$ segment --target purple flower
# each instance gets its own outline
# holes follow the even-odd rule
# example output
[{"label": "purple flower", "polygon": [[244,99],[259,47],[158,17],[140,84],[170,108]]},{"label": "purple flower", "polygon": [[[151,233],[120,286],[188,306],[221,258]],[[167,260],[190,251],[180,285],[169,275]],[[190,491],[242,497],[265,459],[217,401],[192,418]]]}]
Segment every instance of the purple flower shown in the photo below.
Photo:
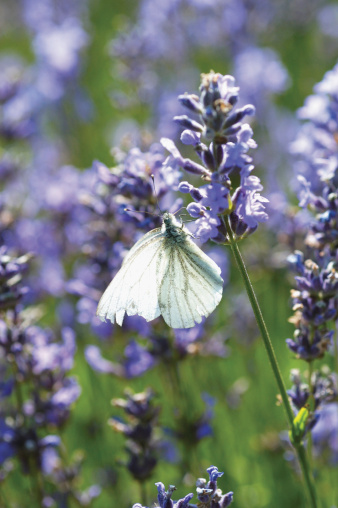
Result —
[{"label": "purple flower", "polygon": [[223,158],[219,170],[220,173],[223,174],[229,173],[235,169],[241,169],[246,167],[246,165],[251,163],[252,159],[247,153],[250,148],[254,149],[258,146],[251,137],[253,132],[250,126],[244,123],[241,128],[237,135],[237,142],[228,142],[224,147]]},{"label": "purple flower", "polygon": [[87,36],[80,24],[75,18],[69,18],[59,25],[50,25],[44,29],[39,31],[34,41],[34,49],[37,56],[41,61],[44,66],[51,69],[58,74],[66,76],[72,75],[78,64],[77,56],[79,51],[87,44]]},{"label": "purple flower", "polygon": [[59,467],[61,460],[57,448],[61,442],[59,436],[47,436],[47,438],[42,438],[44,439],[39,441],[43,443],[43,448],[41,454],[41,467],[43,474],[47,475],[51,475],[56,468]]},{"label": "purple flower", "polygon": [[28,290],[20,284],[23,274],[27,271],[28,263],[31,257],[30,255],[24,255],[18,258],[11,257],[7,253],[7,249],[4,245],[0,247],[0,309],[4,310],[14,308],[22,298],[23,296]]},{"label": "purple flower", "polygon": [[[216,213],[206,210],[201,213],[202,217],[195,221],[196,231],[196,237],[203,243],[207,242],[210,239],[215,240],[219,238],[219,226],[221,225],[221,221]],[[189,205],[187,209],[189,213]]]},{"label": "purple flower", "polygon": [[113,363],[103,358],[100,349],[96,346],[92,345],[86,347],[85,352],[85,356],[88,363],[95,371],[102,373],[109,374],[113,374],[118,376],[122,376],[124,374],[124,370],[121,365]]},{"label": "purple flower", "polygon": [[[231,491],[223,496],[221,489],[217,487],[217,479],[224,474],[218,471],[218,468],[214,466],[210,466],[207,470],[209,474],[210,480],[208,483],[204,478],[199,478],[196,483],[196,490],[199,502],[198,504],[206,508],[227,508],[231,503],[233,499],[233,494]],[[157,488],[159,508],[186,508],[196,505],[189,504],[194,495],[191,493],[180,499],[176,502],[172,500],[173,495],[176,489],[175,485],[169,485],[167,491],[163,482],[156,482],[155,484]],[[145,508],[140,505],[142,504],[134,504],[132,508]]]},{"label": "purple flower", "polygon": [[125,355],[126,359],[124,363],[125,371],[128,378],[140,376],[153,367],[155,363],[154,357],[144,348],[134,340],[131,340],[125,349]]},{"label": "purple flower", "polygon": [[85,351],[86,360],[92,368],[98,372],[102,373],[115,375],[121,377],[131,378],[140,376],[155,365],[155,361],[154,356],[143,347],[135,341],[131,340],[125,349],[125,359],[119,363],[114,363],[103,358],[100,350],[96,345],[88,346]]},{"label": "purple flower", "polygon": [[300,175],[298,175],[297,179],[301,186],[301,191],[300,189],[299,196],[300,200],[299,205],[301,207],[306,207],[316,199],[315,195],[310,190],[311,186],[310,182],[308,182],[304,176]]},{"label": "purple flower", "polygon": [[256,228],[260,222],[264,222],[268,220],[268,216],[265,210],[264,202],[265,204],[269,200],[262,196],[255,190],[247,190],[242,187],[237,194],[235,202],[236,204],[236,214],[239,218],[242,221],[250,228]]},{"label": "purple flower", "polygon": [[178,350],[182,352],[188,352],[189,348],[193,348],[203,336],[204,332],[204,323],[201,323],[189,329],[174,329],[175,339],[175,345]]},{"label": "purple flower", "polygon": [[308,97],[304,105],[299,111],[299,117],[307,121],[302,125],[296,138],[291,147],[291,152],[299,159],[295,166],[295,170],[300,176],[300,181],[306,190],[302,202],[305,207],[309,202],[316,207],[320,206],[326,208],[336,210],[337,205],[327,199],[337,186],[334,169],[337,159],[335,134],[338,128],[338,117],[336,105],[337,97],[337,87],[338,65],[333,70],[328,72],[321,83],[315,86],[316,94]]},{"label": "purple flower", "polygon": [[69,377],[64,384],[59,390],[55,392],[51,398],[51,403],[54,408],[59,412],[69,408],[70,405],[77,400],[81,392],[81,389],[76,380],[76,379]]},{"label": "purple flower", "polygon": [[201,417],[200,417],[196,423],[197,430],[196,431],[196,439],[200,440],[206,437],[213,435],[212,423],[211,423],[214,416],[214,407],[216,403],[215,398],[211,396],[207,393],[203,393],[202,398],[205,403],[206,407],[205,411]]},{"label": "purple flower", "polygon": [[149,389],[141,393],[134,394],[130,389],[125,390],[126,399],[113,399],[112,404],[116,407],[122,408],[125,412],[129,423],[124,423],[119,419],[115,418],[111,418],[108,422],[114,430],[123,434],[128,440],[126,446],[128,454],[128,469],[135,479],[142,481],[146,480],[152,473],[157,464],[158,460],[159,440],[154,437],[158,430],[157,420],[160,408],[153,403],[154,393]]},{"label": "purple flower", "polygon": [[211,465],[207,470],[209,475],[209,479],[208,483],[204,478],[199,478],[196,483],[197,487],[197,493],[199,501],[207,506],[218,508],[224,508],[228,507],[231,503],[233,499],[233,491],[223,495],[221,489],[218,488],[217,483],[218,478],[224,474],[223,472],[219,472],[217,467]]},{"label": "purple flower", "polygon": [[0,464],[4,464],[2,463],[9,458],[13,457],[15,454],[15,449],[13,445],[15,437],[15,432],[12,427],[11,427],[6,424],[4,419],[0,418]]},{"label": "purple flower", "polygon": [[171,166],[173,161],[188,172],[194,174],[201,176],[210,176],[210,172],[204,167],[187,158],[183,158],[173,141],[167,138],[161,138],[161,144],[171,153],[171,157],[170,157],[165,161],[166,166]]},{"label": "purple flower", "polygon": [[315,455],[319,456],[327,452],[329,455],[329,460],[332,465],[336,465],[338,461],[338,436],[337,432],[338,426],[338,404],[333,402],[323,406],[322,409],[318,411],[319,419],[318,421],[312,430],[312,434],[314,447],[314,451]]},{"label": "purple flower", "polygon": [[[337,195],[338,183],[336,174],[337,162],[337,147],[338,111],[337,107],[338,91],[338,65],[325,75],[323,81],[314,87],[315,94],[307,98],[304,105],[298,112],[300,118],[306,120],[291,146],[291,151],[298,159],[295,165],[295,171],[301,187],[299,192],[300,206],[307,207],[316,214],[308,224],[305,242],[308,260],[299,250],[289,257],[292,268],[296,271],[295,284],[296,288],[291,291],[294,315],[289,319],[295,326],[294,338],[286,340],[287,345],[299,358],[312,363],[315,359],[322,358],[331,345],[334,334],[330,321],[337,320],[337,291],[338,287],[337,266],[337,223],[338,201]],[[295,407],[299,410],[306,402],[311,392],[314,402],[314,407],[306,430],[317,427],[321,421],[321,414],[325,414],[326,404],[331,403],[337,392],[334,377],[323,370],[314,371],[308,385],[301,385],[300,376],[295,376],[294,385],[289,394]]]},{"label": "purple flower", "polygon": [[281,62],[277,53],[269,48],[261,48],[252,46],[248,46],[235,57],[235,63],[234,72],[241,87],[241,91],[247,99],[252,100],[263,93],[282,93],[288,86],[290,81],[287,71]]},{"label": "purple flower", "polygon": [[226,187],[218,183],[212,183],[212,184],[204,186],[199,189],[203,194],[200,204],[210,209],[210,211],[218,214],[223,212],[229,208],[229,201],[228,197],[229,193],[229,189]]},{"label": "purple flower", "polygon": [[315,330],[313,337],[309,329],[309,328],[301,325],[294,333],[294,339],[286,339],[286,343],[290,350],[297,354],[297,358],[301,358],[307,361],[311,361],[317,358],[322,358],[332,343],[333,331]]},{"label": "purple flower", "polygon": [[[212,72],[202,76],[202,83],[200,89],[200,96],[186,94],[179,96],[179,101],[191,112],[199,115],[200,123],[186,115],[175,117],[176,121],[186,129],[182,135],[183,142],[192,145],[198,157],[202,160],[203,166],[187,158],[183,158],[173,141],[162,138],[162,143],[170,152],[175,162],[188,172],[201,176],[211,183],[197,188],[186,182],[181,182],[178,189],[184,193],[190,193],[196,203],[188,205],[187,210],[197,220],[195,224],[197,234],[204,243],[210,239],[224,244],[228,239],[224,224],[217,215],[224,214],[230,215],[230,221],[235,237],[239,239],[253,232],[260,222],[265,222],[268,218],[264,205],[269,201],[258,193],[263,189],[258,177],[250,174],[254,168],[251,157],[246,154],[250,147],[255,149],[256,145],[252,138],[252,129],[241,121],[245,116],[254,114],[254,107],[250,105],[235,109],[239,94],[239,88],[235,86],[234,77],[224,76]],[[231,194],[231,174],[240,171],[241,185]],[[202,137],[212,142],[208,146],[201,142]]]},{"label": "purple flower", "polygon": [[323,34],[336,38],[337,38],[337,33],[336,28],[338,20],[338,8],[336,4],[328,4],[319,11],[317,15],[320,28]]},{"label": "purple flower", "polygon": [[34,348],[32,352],[33,368],[33,372],[38,375],[45,371],[58,369],[65,372],[71,369],[73,365],[73,360],[76,349],[75,340],[75,332],[70,328],[66,328],[62,330],[63,339],[63,343],[59,343],[51,342],[51,339],[43,330],[33,327],[27,330],[27,336]]},{"label": "purple flower", "polygon": [[187,508],[190,500],[193,498],[193,493],[189,494],[175,503],[171,499],[173,494],[176,489],[176,487],[172,485],[169,485],[167,492],[163,483],[161,482],[154,483],[157,487],[158,492],[158,496],[159,508]]}]

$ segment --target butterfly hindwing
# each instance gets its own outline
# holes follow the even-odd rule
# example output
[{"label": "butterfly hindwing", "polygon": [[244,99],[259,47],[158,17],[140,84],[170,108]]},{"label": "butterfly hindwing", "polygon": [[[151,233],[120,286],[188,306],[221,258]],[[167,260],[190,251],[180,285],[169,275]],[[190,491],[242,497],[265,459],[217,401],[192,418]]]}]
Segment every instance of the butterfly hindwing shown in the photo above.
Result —
[{"label": "butterfly hindwing", "polygon": [[183,242],[177,245],[172,245],[163,250],[160,263],[162,280],[159,289],[159,305],[164,319],[168,325],[174,328],[186,328],[193,327],[196,323],[200,323],[203,316],[208,316],[221,301],[223,280],[220,275],[220,268],[187,237]]}]

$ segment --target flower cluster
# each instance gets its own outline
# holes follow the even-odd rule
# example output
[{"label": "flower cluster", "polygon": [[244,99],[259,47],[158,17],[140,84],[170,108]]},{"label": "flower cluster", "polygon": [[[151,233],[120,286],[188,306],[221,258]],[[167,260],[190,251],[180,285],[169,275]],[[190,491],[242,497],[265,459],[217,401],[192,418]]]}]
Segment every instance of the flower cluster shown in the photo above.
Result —
[{"label": "flower cluster", "polygon": [[307,120],[302,127],[296,139],[291,146],[291,151],[297,158],[296,169],[300,185],[299,193],[300,201],[300,206],[310,208],[315,214],[315,219],[311,222],[305,242],[311,249],[330,251],[333,255],[337,249],[338,184],[337,175],[338,158],[337,151],[338,111],[338,64],[333,70],[328,72],[321,83],[317,84],[313,90],[317,93],[308,97],[298,114],[301,119]]},{"label": "flower cluster", "polygon": [[144,392],[135,394],[128,390],[125,391],[126,399],[113,399],[112,403],[114,407],[122,408],[125,412],[128,418],[128,423],[122,423],[118,418],[110,418],[108,422],[114,430],[121,433],[127,438],[126,449],[128,456],[126,467],[135,479],[141,482],[149,478],[157,464],[160,445],[160,441],[156,434],[158,431],[158,423],[159,407],[153,404],[154,393],[149,388]]},{"label": "flower cluster", "polygon": [[338,394],[337,380],[334,375],[326,365],[318,371],[313,372],[310,381],[311,386],[303,381],[302,376],[299,369],[292,369],[291,374],[291,380],[293,384],[292,388],[287,391],[293,406],[296,413],[303,407],[308,405],[313,411],[310,417],[307,430],[312,429],[319,419],[321,413],[317,411],[322,409],[326,404],[334,401]]},{"label": "flower cluster", "polygon": [[5,244],[19,252],[32,252],[37,255],[41,271],[38,278],[31,270],[30,275],[31,297],[37,298],[46,293],[58,296],[64,293],[65,274],[62,259],[65,254],[72,251],[75,218],[74,187],[78,186],[77,169],[62,165],[67,148],[59,133],[60,127],[69,121],[63,115],[73,105],[74,117],[84,119],[82,108],[83,94],[78,82],[81,68],[81,53],[89,41],[81,17],[84,13],[86,2],[82,2],[81,10],[74,2],[71,8],[63,1],[56,3],[49,0],[42,0],[38,10],[31,0],[24,0],[22,7],[23,20],[16,20],[22,31],[28,30],[32,39],[31,49],[33,61],[28,64],[18,57],[4,55],[0,60],[0,137],[2,141],[2,149],[0,155],[0,234]]},{"label": "flower cluster", "polygon": [[[179,191],[190,194],[194,201],[188,205],[187,210],[195,220],[196,234],[203,243],[210,239],[220,243],[226,243],[229,239],[221,215],[228,215],[232,230],[237,240],[241,239],[255,231],[259,223],[268,219],[264,204],[268,200],[259,194],[263,188],[258,177],[252,174],[253,168],[252,159],[247,153],[250,148],[255,148],[256,144],[252,138],[252,130],[248,124],[243,124],[242,121],[245,116],[254,114],[255,108],[251,105],[235,108],[239,95],[239,88],[235,86],[234,77],[211,73],[202,75],[199,97],[190,93],[179,96],[179,101],[192,113],[199,116],[200,122],[186,115],[175,117],[176,122],[185,128],[181,136],[182,143],[191,145],[202,162],[202,165],[182,156],[172,141],[163,137],[162,144],[172,153],[166,162],[170,165],[174,161],[187,172],[198,176],[209,183],[200,187],[195,187],[187,182],[180,182]],[[240,184],[234,191],[231,182],[237,172],[240,177]],[[211,143],[203,144],[202,137]]]},{"label": "flower cluster", "polygon": [[80,53],[88,43],[88,36],[84,29],[81,18],[86,5],[86,0],[81,8],[74,1],[72,6],[67,6],[65,1],[61,0],[60,5],[54,7],[49,0],[43,0],[41,9],[35,9],[34,0],[23,0],[23,12],[25,24],[32,36],[32,44],[36,59],[36,91],[47,101],[58,101],[66,94],[74,94],[76,87],[73,88],[80,70]]},{"label": "flower cluster", "polygon": [[[311,430],[316,437],[315,442],[318,450],[323,449],[330,445],[330,439],[324,446],[323,439],[329,439],[328,434],[316,431],[323,414],[326,414],[326,405],[337,409],[337,389],[335,377],[331,373],[313,370],[313,362],[332,349],[334,334],[332,323],[338,318],[338,277],[337,270],[338,258],[337,243],[338,181],[337,177],[338,157],[337,153],[338,111],[338,65],[333,70],[327,73],[322,82],[315,86],[315,94],[307,98],[304,106],[299,111],[299,118],[306,119],[290,149],[297,157],[295,168],[300,186],[299,192],[300,206],[308,209],[312,214],[307,230],[305,241],[306,255],[296,250],[288,259],[292,268],[296,273],[295,281],[296,287],[291,292],[294,314],[290,320],[295,326],[294,338],[286,341],[289,348],[298,358],[308,362],[311,374],[307,384],[303,384],[298,370],[293,372],[292,377],[294,385],[289,394],[296,412],[307,404],[310,410],[310,416],[306,431]],[[337,355],[337,346],[333,348]]]},{"label": "flower cluster", "polygon": [[[81,390],[75,378],[68,374],[72,368],[76,349],[74,331],[68,327],[61,330],[62,340],[57,340],[51,330],[39,327],[35,323],[41,315],[39,308],[22,308],[21,298],[25,291],[20,282],[23,270],[27,268],[28,255],[12,259],[2,247],[0,257],[0,291],[2,304],[0,308],[0,396],[2,403],[0,413],[0,469],[2,478],[11,471],[10,462],[16,459],[20,465],[23,472],[33,478],[41,476],[44,480],[37,483],[37,499],[40,506],[53,506],[61,492],[65,492],[64,499],[75,498],[83,505],[87,505],[91,498],[97,496],[99,492],[94,489],[91,497],[78,490],[76,478],[80,475],[80,468],[64,464],[60,454],[63,445],[57,432],[64,426],[69,418],[71,405],[78,399]],[[62,485],[66,482],[65,477],[70,466],[78,473],[73,472],[74,484],[66,492]]]},{"label": "flower cluster", "polygon": [[[205,508],[227,508],[231,503],[233,499],[233,492],[228,492],[227,494],[223,494],[221,489],[218,488],[217,483],[218,478],[222,476],[224,472],[219,472],[217,467],[211,465],[207,470],[209,477],[209,482],[203,478],[199,478],[196,483],[196,489],[198,501],[197,505],[192,505],[190,502],[193,497],[192,492],[176,502],[171,499],[176,489],[174,485],[169,486],[166,492],[163,482],[157,482],[156,484],[158,492],[158,503],[155,507],[162,508],[185,508],[198,506]],[[138,503],[133,505],[133,508],[146,508]]]},{"label": "flower cluster", "polygon": [[321,260],[322,267],[310,259],[304,260],[303,252],[297,251],[288,257],[289,261],[299,275],[295,277],[296,284],[296,288],[291,291],[293,306],[295,313],[291,320],[296,327],[294,334],[294,339],[287,339],[287,344],[291,351],[295,352],[299,358],[309,361],[322,357],[332,343],[332,339],[334,332],[328,328],[329,322],[337,318],[338,312],[338,302],[337,298],[338,282],[338,275],[335,268],[335,262],[331,260],[325,265],[325,260]]}]

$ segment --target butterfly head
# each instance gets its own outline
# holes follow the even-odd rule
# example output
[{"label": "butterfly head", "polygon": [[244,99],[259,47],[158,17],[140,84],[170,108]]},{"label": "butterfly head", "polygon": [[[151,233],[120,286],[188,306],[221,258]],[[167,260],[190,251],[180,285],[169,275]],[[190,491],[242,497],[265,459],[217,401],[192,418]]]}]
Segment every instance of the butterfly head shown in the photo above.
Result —
[{"label": "butterfly head", "polygon": [[165,212],[162,217],[163,221],[163,225],[162,228],[167,238],[172,240],[175,242],[179,242],[183,240],[187,235],[184,229],[182,224],[178,222],[174,215],[168,212]]}]

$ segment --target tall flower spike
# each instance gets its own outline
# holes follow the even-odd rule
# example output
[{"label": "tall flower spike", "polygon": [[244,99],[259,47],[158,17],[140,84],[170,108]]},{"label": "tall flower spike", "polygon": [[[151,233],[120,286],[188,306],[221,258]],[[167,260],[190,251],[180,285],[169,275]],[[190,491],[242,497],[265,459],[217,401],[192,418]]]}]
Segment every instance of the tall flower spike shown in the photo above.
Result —
[{"label": "tall flower spike", "polygon": [[[238,100],[239,88],[235,86],[234,77],[211,73],[203,74],[200,89],[200,96],[187,94],[179,96],[179,100],[189,111],[199,115],[199,122],[185,115],[173,119],[185,129],[182,134],[181,139],[184,144],[192,145],[197,155],[202,161],[202,166],[191,160],[183,157],[172,141],[163,137],[161,141],[163,145],[171,154],[168,160],[174,159],[184,170],[198,174],[210,183],[197,188],[186,182],[180,182],[179,190],[184,193],[189,193],[195,202],[188,205],[187,210],[195,220],[196,234],[203,243],[210,239],[220,243],[227,243],[229,240],[220,216],[229,215],[232,229],[236,240],[240,240],[257,229],[258,223],[266,221],[268,217],[265,211],[266,198],[260,195],[262,188],[259,178],[251,174],[253,170],[252,159],[247,153],[250,148],[255,148],[257,144],[251,139],[252,131],[249,125],[242,123],[244,117],[255,113],[254,106],[248,105],[236,110],[235,106]],[[240,184],[234,191],[232,187],[231,174],[240,172]],[[202,138],[209,142],[209,146],[203,143]]]},{"label": "tall flower spike", "polygon": [[18,304],[24,291],[21,285],[22,272],[27,268],[28,255],[15,258],[8,256],[5,249],[0,248],[0,294],[2,301],[0,308],[0,395],[2,403],[0,413],[0,477],[3,479],[13,466],[10,460],[16,458],[16,462],[32,481],[38,481],[39,487],[35,498],[39,506],[52,506],[61,492],[66,503],[71,498],[76,498],[81,506],[87,505],[91,498],[97,496],[100,491],[99,486],[93,486],[83,493],[78,488],[80,469],[80,461],[66,464],[59,451],[63,445],[59,436],[49,433],[52,426],[55,432],[63,428],[69,418],[71,406],[80,395],[81,389],[75,378],[68,375],[73,366],[73,360],[76,349],[74,331],[69,328],[62,328],[62,340],[57,341],[51,330],[42,328],[34,324],[40,315],[39,311],[32,308],[21,309]]},{"label": "tall flower spike", "polygon": [[126,399],[112,399],[113,406],[122,408],[128,417],[128,423],[122,423],[118,418],[110,418],[108,422],[111,427],[116,431],[122,433],[128,439],[126,443],[126,448],[128,455],[127,468],[134,478],[142,482],[151,476],[157,464],[160,442],[155,436],[158,426],[157,420],[161,408],[153,405],[154,393],[149,389],[144,392],[135,394],[130,390],[125,390]]},{"label": "tall flower spike", "polygon": [[[337,225],[338,209],[337,148],[338,114],[337,104],[338,98],[338,64],[334,69],[325,75],[323,81],[315,86],[315,94],[307,98],[304,105],[299,111],[299,118],[306,120],[291,146],[291,151],[301,161],[296,163],[295,167],[299,184],[299,206],[310,210],[313,214],[306,232],[305,242],[307,260],[301,251],[294,252],[288,259],[292,268],[296,272],[295,287],[291,292],[294,315],[288,320],[295,325],[294,337],[286,340],[287,346],[300,359],[305,360],[312,375],[308,376],[308,384],[302,383],[300,373],[292,374],[293,388],[288,392],[296,413],[307,403],[310,409],[309,420],[304,432],[312,431],[315,436],[317,425],[325,414],[327,404],[333,409],[333,413],[338,410],[337,403],[333,402],[337,393],[337,389],[334,376],[329,372],[314,369],[313,364],[315,360],[323,357],[333,342],[334,332],[331,325],[338,318],[338,260],[338,246]],[[332,446],[332,439],[321,431],[317,433],[321,438],[321,444],[318,450],[322,450],[326,447],[322,438],[327,438],[327,447]]]}]

